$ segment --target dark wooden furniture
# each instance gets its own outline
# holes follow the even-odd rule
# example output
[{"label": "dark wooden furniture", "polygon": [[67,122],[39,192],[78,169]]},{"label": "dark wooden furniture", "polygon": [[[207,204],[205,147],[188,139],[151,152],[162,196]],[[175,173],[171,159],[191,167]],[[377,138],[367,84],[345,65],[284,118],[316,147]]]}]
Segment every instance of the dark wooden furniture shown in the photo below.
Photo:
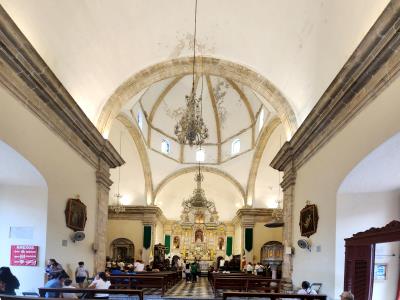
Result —
[{"label": "dark wooden furniture", "polygon": [[345,267],[344,290],[351,291],[354,295],[356,300],[372,300],[373,286],[374,265],[375,257],[375,243],[382,243],[400,241],[400,221],[395,220],[381,228],[372,228],[366,231],[354,234],[353,237],[345,239]]},{"label": "dark wooden furniture", "polygon": [[277,300],[283,298],[297,299],[306,300],[326,300],[328,296],[324,295],[305,295],[291,294],[271,293],[249,292],[224,292],[223,295],[223,300],[225,300],[232,297],[239,298],[245,298],[252,297],[263,298],[273,300]]},{"label": "dark wooden furniture", "polygon": [[231,290],[236,290],[249,292],[250,291],[261,291],[265,293],[271,292],[276,293],[280,291],[280,280],[267,278],[265,277],[242,273],[210,273],[209,280],[211,285],[215,296],[217,296],[218,290],[224,289]]},{"label": "dark wooden furniture", "polygon": [[182,273],[179,271],[166,271],[164,272],[139,272],[135,274],[119,275],[110,275],[109,279],[111,283],[111,289],[133,289],[152,288],[156,288],[161,290],[162,297],[166,291],[173,286],[182,279]]},{"label": "dark wooden furniture", "polygon": [[[46,292],[65,293],[69,293],[86,294],[85,299],[93,299],[95,294],[99,293],[103,294],[134,295],[138,296],[140,300],[144,299],[142,290],[130,289],[90,289],[86,288],[82,289],[76,288],[77,289],[65,288],[38,288],[40,297],[45,297]],[[21,297],[21,299],[29,300],[30,299],[41,299],[39,298],[33,298]],[[1,298],[3,300],[4,298],[2,295]],[[48,297],[44,299],[49,299]]]}]

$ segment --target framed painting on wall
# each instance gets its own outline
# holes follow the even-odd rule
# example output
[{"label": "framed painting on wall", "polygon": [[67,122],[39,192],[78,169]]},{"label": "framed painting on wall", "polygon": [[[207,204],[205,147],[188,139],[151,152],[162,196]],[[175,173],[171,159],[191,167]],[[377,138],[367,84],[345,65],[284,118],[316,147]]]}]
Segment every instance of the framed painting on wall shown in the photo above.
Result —
[{"label": "framed painting on wall", "polygon": [[68,199],[65,211],[66,222],[66,226],[69,228],[73,229],[75,231],[83,231],[85,227],[87,216],[86,205],[78,199],[76,199],[70,198],[72,199]]},{"label": "framed painting on wall", "polygon": [[300,212],[300,220],[299,224],[301,233],[302,236],[306,236],[308,238],[317,231],[318,219],[319,219],[318,212],[317,208],[315,204],[307,204]]}]

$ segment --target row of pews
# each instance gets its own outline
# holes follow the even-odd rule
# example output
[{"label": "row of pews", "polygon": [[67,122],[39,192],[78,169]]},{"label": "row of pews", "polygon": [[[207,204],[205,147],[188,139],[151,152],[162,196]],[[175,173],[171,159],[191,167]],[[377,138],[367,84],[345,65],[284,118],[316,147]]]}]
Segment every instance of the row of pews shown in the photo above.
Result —
[{"label": "row of pews", "polygon": [[25,297],[0,295],[0,300],[29,300],[50,299],[48,298],[44,298],[47,292],[60,293],[69,293],[82,294],[82,298],[89,299],[93,299],[96,293],[115,295],[137,296],[141,300],[145,299],[144,298],[143,288],[149,288],[160,289],[162,297],[166,291],[182,280],[182,272],[167,271],[163,272],[141,272],[129,275],[112,275],[108,277],[111,283],[110,289],[105,290],[93,289],[83,288],[85,289],[57,288],[39,288],[39,294],[41,298],[33,297]]},{"label": "row of pews", "polygon": [[129,275],[111,275],[109,278],[111,285],[110,289],[135,289],[152,288],[161,290],[161,296],[164,296],[165,292],[176,284],[182,280],[182,271],[164,271],[162,272],[139,272],[135,274]]},{"label": "row of pews", "polygon": [[239,298],[255,297],[264,298],[268,298],[272,300],[283,298],[292,298],[306,300],[310,299],[321,300],[327,300],[326,295],[304,295],[286,294],[280,293],[281,289],[281,281],[277,279],[272,279],[251,274],[241,273],[209,273],[208,278],[216,298],[219,290],[229,290],[229,292],[223,292],[223,300],[228,299],[232,297]]},{"label": "row of pews", "polygon": [[251,274],[242,273],[238,272],[239,273],[209,273],[208,279],[213,290],[215,296],[217,296],[218,290],[237,290],[242,292],[255,291],[261,291],[265,292],[278,293],[280,290],[280,280],[276,279],[271,279],[264,277]]}]

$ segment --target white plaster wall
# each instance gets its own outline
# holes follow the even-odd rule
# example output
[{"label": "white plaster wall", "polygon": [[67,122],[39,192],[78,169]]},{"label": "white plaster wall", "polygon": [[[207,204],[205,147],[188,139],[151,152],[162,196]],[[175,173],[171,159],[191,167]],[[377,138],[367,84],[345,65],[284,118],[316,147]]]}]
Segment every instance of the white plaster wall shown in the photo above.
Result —
[{"label": "white plaster wall", "polygon": [[[96,232],[95,226],[97,201],[95,169],[64,141],[54,133],[40,120],[29,111],[17,100],[0,86],[0,139],[13,148],[33,164],[46,180],[48,187],[48,206],[47,225],[46,258],[56,258],[69,273],[81,259],[86,263],[88,270],[92,273],[94,266],[94,255],[92,248]],[[75,196],[78,194],[87,207],[87,221],[85,229],[86,238],[83,242],[72,243],[69,237],[72,232],[65,224],[65,217],[64,212],[67,199]],[[68,240],[67,248],[62,246],[62,240]],[[40,221],[46,224],[46,218]]]},{"label": "white plaster wall", "polygon": [[[121,166],[120,183],[120,194],[122,195],[121,202],[125,205],[147,205],[145,193],[145,182],[143,169],[138,150],[132,137],[129,132],[123,124],[117,120],[113,120],[112,126],[109,137],[110,141],[118,152],[120,148],[120,136],[121,138],[121,155],[125,161],[125,165]],[[116,204],[114,196],[117,192],[118,176],[118,168],[110,169],[111,179],[113,183],[110,190],[110,204],[114,205]]]},{"label": "white plaster wall", "polygon": [[400,242],[392,242],[386,243],[376,244],[375,255],[375,263],[383,263],[387,264],[387,269],[386,280],[374,280],[373,289],[373,295],[372,300],[390,299],[394,299],[396,298],[399,279],[400,273]]},{"label": "white plaster wall", "polygon": [[143,247],[143,226],[142,221],[136,220],[119,220],[109,219],[107,225],[107,255],[112,255],[110,247],[113,240],[120,238],[125,238],[130,240],[133,242],[135,249],[135,254],[134,259],[141,259],[141,254]]},{"label": "white plaster wall", "polygon": [[[229,181],[223,177],[215,174],[214,173],[204,172],[204,180],[202,184],[206,197],[214,202],[221,221],[231,221],[235,215],[238,208],[240,208],[243,204],[243,199],[241,194],[237,188]],[[179,220],[182,210],[182,202],[192,196],[196,184],[194,180],[195,172],[184,174],[170,181],[167,185],[163,187],[157,195],[154,203],[161,208],[167,219]]]},{"label": "white plaster wall", "polygon": [[282,242],[282,228],[268,228],[263,225],[266,223],[256,223],[253,230],[253,261],[256,262],[260,262],[260,258],[261,248],[266,242],[273,241],[277,241]]},{"label": "white plaster wall", "polygon": [[397,79],[370,104],[365,108],[344,128],[340,131],[304,165],[298,170],[297,174],[293,215],[293,244],[300,238],[299,225],[299,212],[305,206],[307,199],[318,205],[319,213],[319,223],[317,233],[311,236],[312,244],[321,246],[321,252],[310,252],[302,250],[297,247],[293,260],[293,281],[297,286],[304,280],[323,283],[321,292],[327,294],[331,299],[338,296],[335,286],[335,257],[336,200],[337,192],[341,183],[348,173],[370,152],[400,130],[400,124],[399,120],[400,102],[397,97],[400,90],[400,80]]},{"label": "white plaster wall", "polygon": [[[47,199],[47,187],[34,186],[0,185],[0,239],[1,243],[0,260],[0,266],[9,266],[10,262],[10,253],[11,245],[33,245],[39,247],[38,260],[38,264],[36,267],[24,266],[10,266],[11,270],[20,282],[20,289],[16,292],[20,295],[23,292],[37,292],[37,288],[43,284],[45,263],[46,245],[46,237]],[[33,230],[33,234],[32,238],[12,238],[10,235],[10,227],[29,227]]]},{"label": "white plaster wall", "polygon": [[[335,278],[335,293],[339,294],[343,289],[345,246],[344,239],[350,237],[355,233],[367,230],[372,227],[381,227],[393,220],[400,220],[400,191],[388,191],[390,192],[370,193],[354,193],[338,194],[336,210],[336,244],[335,269],[336,273]],[[383,297],[379,299],[394,299],[394,297]]]},{"label": "white plaster wall", "polygon": [[270,163],[286,140],[286,135],[283,126],[279,124],[275,129],[271,135],[265,147],[258,169],[255,184],[253,206],[259,208],[275,208],[277,205],[276,201],[278,197],[282,199],[283,196],[280,185],[280,180],[282,176],[279,177],[279,172],[271,167],[270,168]]}]

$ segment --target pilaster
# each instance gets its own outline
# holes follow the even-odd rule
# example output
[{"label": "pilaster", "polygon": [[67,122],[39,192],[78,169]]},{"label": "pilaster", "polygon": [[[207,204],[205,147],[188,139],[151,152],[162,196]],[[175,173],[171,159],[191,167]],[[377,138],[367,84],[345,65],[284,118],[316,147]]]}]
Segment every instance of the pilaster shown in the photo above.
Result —
[{"label": "pilaster", "polygon": [[99,158],[98,170],[97,168],[96,175],[97,201],[96,226],[97,232],[95,236],[94,246],[95,252],[95,272],[103,271],[105,268],[106,248],[107,224],[108,216],[108,212],[109,192],[112,182],[110,179],[109,165]]}]

